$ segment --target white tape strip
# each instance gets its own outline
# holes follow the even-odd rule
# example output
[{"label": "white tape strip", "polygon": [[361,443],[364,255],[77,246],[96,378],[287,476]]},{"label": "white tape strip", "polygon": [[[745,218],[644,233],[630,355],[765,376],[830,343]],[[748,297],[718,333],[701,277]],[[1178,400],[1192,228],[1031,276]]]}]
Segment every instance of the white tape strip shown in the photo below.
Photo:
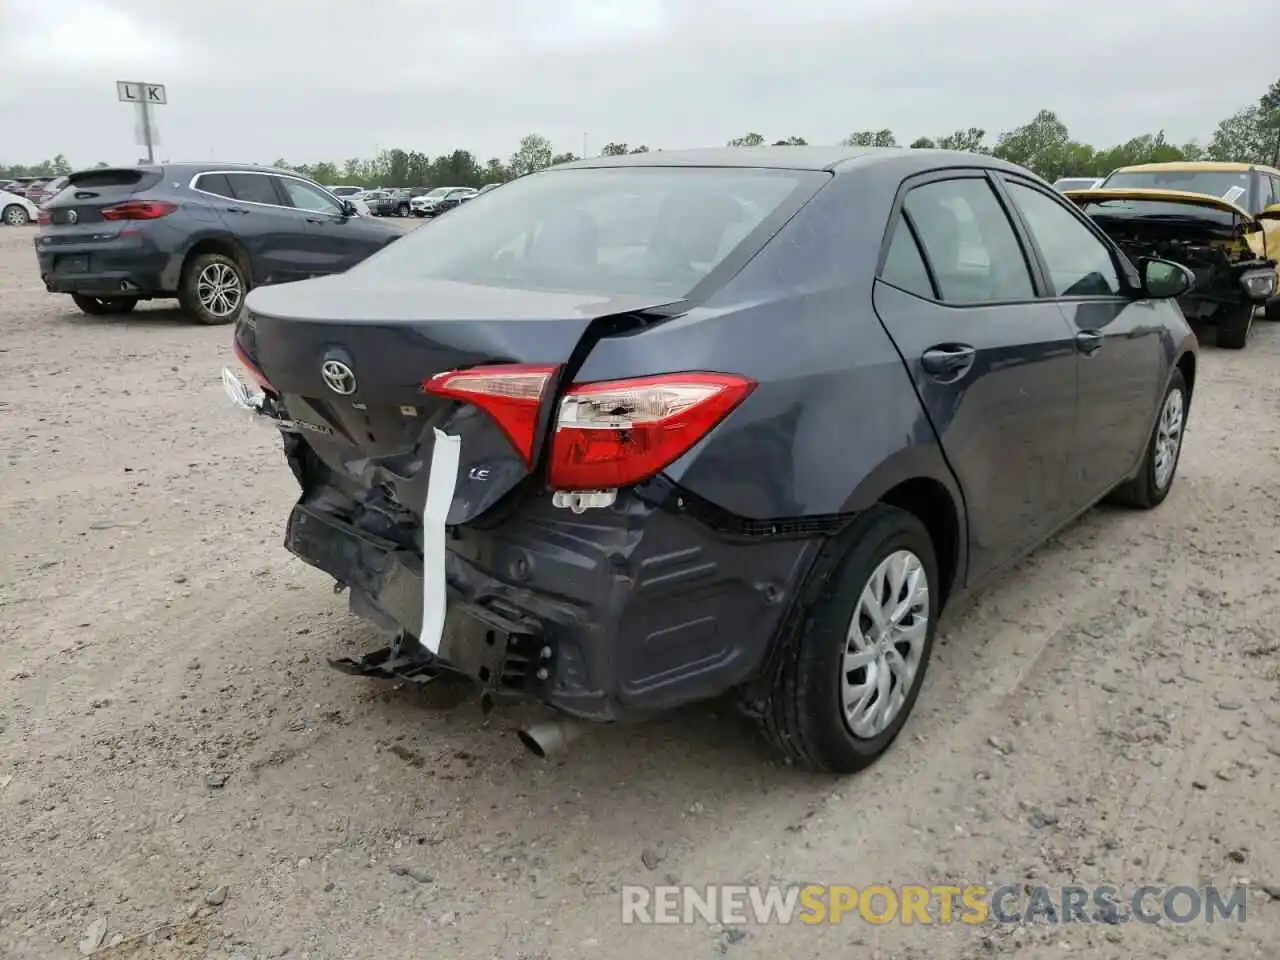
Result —
[{"label": "white tape strip", "polygon": [[446,553],[446,521],[454,495],[460,458],[461,439],[436,429],[423,516],[423,599],[422,622],[419,641],[435,655],[439,652],[445,623],[447,602],[445,557]]}]

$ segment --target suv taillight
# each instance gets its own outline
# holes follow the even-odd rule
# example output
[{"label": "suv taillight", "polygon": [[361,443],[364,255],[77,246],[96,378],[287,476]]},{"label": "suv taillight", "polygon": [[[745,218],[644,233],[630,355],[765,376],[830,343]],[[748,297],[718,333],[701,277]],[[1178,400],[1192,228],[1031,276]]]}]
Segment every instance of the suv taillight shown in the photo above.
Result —
[{"label": "suv taillight", "polygon": [[47,210],[39,209],[37,216],[38,225],[52,225],[52,218],[50,213]]},{"label": "suv taillight", "polygon": [[[704,372],[688,372],[570,386],[560,402],[550,441],[548,484],[556,490],[607,489],[632,485],[655,475],[687,452],[727,416],[755,388],[755,381],[738,375]],[[468,402],[486,411],[499,424],[529,467],[545,391],[559,367],[505,365],[442,373],[424,383],[426,391]]]},{"label": "suv taillight", "polygon": [[149,220],[161,218],[170,214],[178,209],[176,204],[166,201],[128,201],[105,208],[100,212],[103,219],[109,221],[136,220]]}]

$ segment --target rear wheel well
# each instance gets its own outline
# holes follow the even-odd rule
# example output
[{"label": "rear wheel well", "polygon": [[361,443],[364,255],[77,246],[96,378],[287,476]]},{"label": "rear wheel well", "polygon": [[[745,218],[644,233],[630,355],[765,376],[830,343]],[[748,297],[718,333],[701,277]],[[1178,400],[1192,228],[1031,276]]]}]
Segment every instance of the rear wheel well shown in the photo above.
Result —
[{"label": "rear wheel well", "polygon": [[185,276],[187,268],[195,257],[205,254],[220,254],[231,258],[238,264],[248,284],[252,286],[252,277],[248,253],[242,245],[233,239],[227,238],[207,238],[196,243],[187,251],[180,276]]},{"label": "rear wheel well", "polygon": [[1196,359],[1194,353],[1188,352],[1182,355],[1177,362],[1176,366],[1181,372],[1186,384],[1187,400],[1188,404],[1193,394],[1195,381],[1196,369]]},{"label": "rear wheel well", "polygon": [[939,610],[944,607],[952,591],[959,564],[960,531],[958,514],[950,493],[943,484],[933,479],[918,477],[900,483],[880,498],[880,502],[909,512],[923,523],[934,546],[940,582]]}]

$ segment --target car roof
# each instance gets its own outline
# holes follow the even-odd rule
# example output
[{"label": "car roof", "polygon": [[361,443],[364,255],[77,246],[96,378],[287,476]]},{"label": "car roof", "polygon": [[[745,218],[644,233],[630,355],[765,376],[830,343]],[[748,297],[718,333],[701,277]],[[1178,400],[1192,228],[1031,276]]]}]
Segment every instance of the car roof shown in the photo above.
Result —
[{"label": "car roof", "polygon": [[841,173],[874,165],[899,165],[905,169],[920,166],[925,157],[932,161],[931,166],[945,166],[952,160],[956,165],[977,166],[1021,172],[1023,168],[991,156],[956,151],[899,147],[825,146],[780,146],[726,147],[650,151],[646,153],[592,157],[557,165],[554,170],[624,167],[724,167],[823,171]]},{"label": "car roof", "polygon": [[290,170],[265,165],[239,162],[185,161],[152,165],[148,164],[137,165],[134,169],[164,173],[185,173],[193,175],[197,173],[214,171],[225,172],[252,172],[284,175],[309,179],[303,174]]},{"label": "car roof", "polygon": [[1280,176],[1280,170],[1266,165],[1223,161],[1170,161],[1170,162],[1138,164],[1118,168],[1115,172],[1240,172],[1258,171]]}]

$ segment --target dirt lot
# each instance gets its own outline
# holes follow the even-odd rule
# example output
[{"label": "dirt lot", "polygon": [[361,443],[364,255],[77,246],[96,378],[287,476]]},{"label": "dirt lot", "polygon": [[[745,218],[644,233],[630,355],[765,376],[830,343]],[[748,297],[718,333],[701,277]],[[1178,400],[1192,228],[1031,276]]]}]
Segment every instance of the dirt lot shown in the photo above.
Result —
[{"label": "dirt lot", "polygon": [[[100,940],[104,957],[503,958],[760,957],[1049,958],[1088,948],[1095,957],[1275,957],[1280,934],[1280,599],[1273,578],[1280,567],[1280,328],[1263,325],[1243,354],[1206,349],[1179,478],[1167,504],[1150,515],[1099,508],[1043,549],[973,608],[945,625],[919,708],[896,749],[869,773],[844,781],[807,776],[773,763],[746,726],[717,704],[646,726],[600,729],[555,763],[528,756],[513,734],[525,714],[499,710],[482,726],[478,704],[458,689],[406,689],[340,676],[324,660],[374,645],[323,576],[289,557],[279,541],[296,488],[272,433],[249,426],[225,404],[217,370],[232,363],[228,329],[196,327],[168,309],[142,307],[128,319],[90,318],[40,288],[28,229],[0,229],[0,957],[75,957]],[[1118,887],[1250,883],[1246,923],[983,926],[872,926],[854,917],[835,927],[623,927],[618,886],[678,879],[688,883],[1105,883]]]}]

